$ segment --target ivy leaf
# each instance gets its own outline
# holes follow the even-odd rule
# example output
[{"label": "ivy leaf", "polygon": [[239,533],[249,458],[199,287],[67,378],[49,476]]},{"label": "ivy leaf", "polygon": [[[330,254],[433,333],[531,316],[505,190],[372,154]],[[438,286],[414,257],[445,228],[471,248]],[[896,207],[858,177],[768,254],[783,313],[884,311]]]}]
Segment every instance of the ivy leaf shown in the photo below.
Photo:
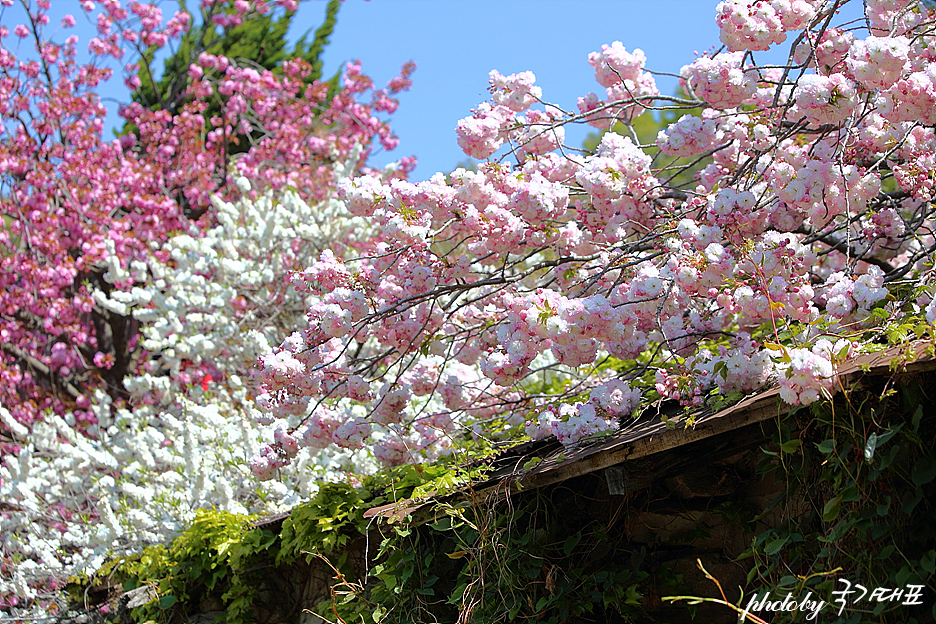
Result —
[{"label": "ivy leaf", "polygon": [[822,453],[827,455],[833,452],[835,447],[835,439],[828,439],[817,445],[818,450]]},{"label": "ivy leaf", "polygon": [[922,486],[936,478],[936,462],[931,457],[927,457],[916,463],[914,466],[911,477],[914,484],[918,487]]},{"label": "ivy leaf", "polygon": [[860,493],[857,487],[853,486],[850,486],[843,491],[840,495],[842,502],[853,502],[859,500],[861,497]]},{"label": "ivy leaf", "polygon": [[784,547],[789,540],[789,536],[785,536],[783,537],[779,537],[775,539],[770,541],[765,547],[765,553],[769,556],[775,555],[777,553]]},{"label": "ivy leaf", "polygon": [[789,440],[783,443],[781,447],[782,452],[790,454],[794,453],[800,448],[801,444],[801,440],[795,439],[797,440]]},{"label": "ivy leaf", "polygon": [[930,550],[921,558],[920,563],[921,567],[928,573],[931,575],[936,574],[936,551]]},{"label": "ivy leaf", "polygon": [[827,502],[823,509],[823,514],[822,518],[824,522],[832,522],[837,518],[840,512],[840,505],[842,500],[842,496],[838,495]]},{"label": "ivy leaf", "polygon": [[158,604],[160,609],[166,610],[170,608],[177,602],[177,598],[173,595],[168,595],[160,598]]},{"label": "ivy leaf", "polygon": [[638,591],[636,583],[627,587],[625,604],[633,606],[640,606],[641,604],[640,599],[641,595]]}]

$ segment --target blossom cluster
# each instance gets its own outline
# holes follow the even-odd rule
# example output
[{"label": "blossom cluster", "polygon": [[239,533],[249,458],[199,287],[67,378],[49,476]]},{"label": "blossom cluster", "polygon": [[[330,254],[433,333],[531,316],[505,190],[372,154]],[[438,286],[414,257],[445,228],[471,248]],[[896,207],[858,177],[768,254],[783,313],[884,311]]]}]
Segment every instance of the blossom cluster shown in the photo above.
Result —
[{"label": "blossom cluster", "polygon": [[[859,351],[876,320],[901,309],[887,285],[898,277],[919,274],[933,255],[933,93],[932,20],[904,19],[897,5],[931,17],[933,11],[916,2],[866,2],[871,30],[830,27],[826,5],[815,0],[721,2],[716,18],[728,51],[700,57],[682,69],[684,96],[663,98],[656,90],[643,52],[614,41],[587,57],[606,99],[592,93],[579,98],[577,114],[546,103],[532,73],[490,74],[491,96],[457,124],[458,143],[468,156],[486,160],[474,172],[462,169],[418,183],[359,176],[339,190],[350,214],[371,218],[376,232],[350,255],[328,250],[296,277],[311,294],[307,323],[261,360],[262,409],[271,420],[304,413],[294,436],[297,444],[363,446],[387,463],[422,459],[458,440],[554,436],[564,444],[577,444],[613,428],[650,401],[661,400],[699,408],[713,392],[726,397],[776,384],[789,405],[808,404],[837,391],[836,366]],[[659,99],[686,112],[659,132],[655,146],[669,158],[664,168],[625,126]],[[564,147],[562,125],[584,121],[605,131],[592,154]],[[754,53],[782,42],[795,32],[794,65],[784,68],[758,66]],[[264,448],[255,460],[258,476],[266,478],[293,453],[291,440]],[[926,299],[903,307],[933,316],[933,305]]]},{"label": "blossom cluster", "polygon": [[757,87],[757,79],[753,70],[746,71],[742,65],[744,55],[741,51],[719,55],[713,58],[703,56],[697,59],[691,64],[683,67],[681,71],[685,86],[698,97],[714,109],[730,109],[741,105],[755,94]]},{"label": "blossom cluster", "polygon": [[732,51],[750,50],[759,51],[768,50],[772,45],[782,43],[786,40],[786,32],[802,30],[808,27],[817,15],[817,11],[823,4],[822,0],[725,0],[716,7],[716,19],[720,32],[720,40]]},{"label": "blossom cluster", "polygon": [[[73,413],[81,428],[95,424],[86,406],[94,389],[105,389],[114,399],[124,399],[121,380],[132,372],[138,348],[134,327],[118,305],[108,307],[91,297],[93,289],[123,291],[125,276],[139,272],[156,246],[194,223],[199,231],[211,223],[212,195],[228,200],[238,197],[237,178],[254,180],[253,196],[268,190],[295,188],[309,203],[324,200],[335,181],[329,162],[346,162],[355,145],[361,146],[356,167],[364,163],[375,141],[390,150],[397,142],[380,112],[393,108],[393,94],[409,85],[410,64],[386,89],[375,89],[356,62],[346,66],[344,86],[332,92],[326,82],[308,80],[313,69],[306,61],[285,61],[280,74],[196,49],[176,107],[153,110],[135,101],[119,110],[128,130],[114,141],[105,138],[105,115],[98,91],[115,74],[108,62],[123,59],[126,76],[138,78],[139,64],[123,57],[142,43],[155,49],[179,38],[191,26],[192,16],[181,10],[164,22],[159,7],[115,0],[102,4],[97,37],[89,43],[89,62],[79,62],[78,38],[70,34],[62,44],[50,39],[47,1],[28,8],[33,24],[24,43],[0,48],[0,114],[4,191],[0,203],[4,221],[0,242],[4,251],[0,296],[0,399],[17,421],[28,426],[48,413]],[[262,1],[229,16],[246,18],[291,3]],[[213,2],[203,6],[203,22],[226,13],[229,2]],[[231,147],[249,137],[250,145],[229,161]],[[221,114],[208,113],[217,100]],[[3,441],[3,453],[16,446]],[[2,27],[0,42],[10,34]]]},{"label": "blossom cluster", "polygon": [[644,70],[646,56],[640,48],[628,53],[620,41],[609,45],[603,45],[601,52],[590,53],[588,60],[590,65],[595,68],[595,77],[597,82],[604,87],[607,100],[602,101],[594,92],[578,99],[578,109],[585,115],[589,124],[604,131],[610,129],[616,121],[630,121],[644,113],[647,109],[645,105],[659,92],[652,74]]}]

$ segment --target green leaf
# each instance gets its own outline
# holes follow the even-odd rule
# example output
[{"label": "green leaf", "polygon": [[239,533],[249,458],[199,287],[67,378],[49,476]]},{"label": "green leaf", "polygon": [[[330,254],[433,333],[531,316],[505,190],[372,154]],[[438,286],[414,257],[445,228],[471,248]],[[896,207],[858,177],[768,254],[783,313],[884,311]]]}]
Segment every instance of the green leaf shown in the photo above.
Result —
[{"label": "green leaf", "polygon": [[636,584],[632,584],[627,587],[625,604],[633,606],[641,606],[640,598],[643,596],[639,592]]},{"label": "green leaf", "polygon": [[766,544],[764,551],[769,557],[777,553],[784,547],[789,540],[789,536],[775,538]]},{"label": "green leaf", "polygon": [[826,522],[832,522],[838,517],[840,510],[840,505],[842,500],[842,496],[838,495],[827,502],[824,506],[822,519]]},{"label": "green leaf", "polygon": [[434,523],[429,525],[433,530],[442,532],[443,531],[448,531],[452,529],[452,517],[445,517]]},{"label": "green leaf", "polygon": [[930,574],[936,574],[936,551],[930,549],[921,559],[920,564],[923,569]]},{"label": "green leaf", "polygon": [[840,496],[842,502],[853,502],[858,500],[862,497],[859,491],[856,486],[850,486],[843,491]]},{"label": "green leaf", "polygon": [[911,477],[913,482],[918,488],[936,478],[936,461],[931,457],[926,457],[915,463]]},{"label": "green leaf", "polygon": [[789,588],[797,585],[799,581],[798,577],[790,575],[786,575],[781,578],[778,583],[778,587],[785,588]]},{"label": "green leaf", "polygon": [[563,546],[563,551],[566,557],[570,556],[580,541],[582,537],[581,531],[580,531],[574,535],[570,536],[565,542]]},{"label": "green leaf", "polygon": [[833,452],[835,448],[836,443],[834,439],[828,439],[821,443],[817,444],[817,447],[820,452],[824,454],[829,454]]},{"label": "green leaf", "polygon": [[796,439],[792,440],[789,440],[781,444],[781,448],[782,452],[790,454],[794,453],[800,448],[801,444],[801,440]]},{"label": "green leaf", "polygon": [[906,584],[909,579],[913,576],[913,572],[908,566],[904,565],[896,574],[894,577],[897,585],[902,586]]},{"label": "green leaf", "polygon": [[784,345],[770,342],[764,342],[762,346],[773,351],[780,351],[781,353],[780,357],[772,356],[776,361],[784,363],[792,362],[792,359],[787,349]]},{"label": "green leaf", "polygon": [[891,447],[890,452],[886,454],[878,454],[879,462],[878,469],[883,471],[890,467],[896,459],[901,447],[895,445]]},{"label": "green leaf", "polygon": [[467,583],[461,583],[455,588],[449,598],[448,603],[451,604],[457,604],[463,600],[464,593],[467,588]]},{"label": "green leaf", "polygon": [[522,606],[522,602],[516,601],[508,613],[508,620],[513,621],[516,617]]},{"label": "green leaf", "polygon": [[720,360],[716,362],[713,368],[713,373],[721,376],[723,380],[727,380],[728,376],[728,369],[727,365],[724,361]]},{"label": "green leaf", "polygon": [[901,430],[904,424],[899,424],[891,428],[886,429],[883,433],[877,436],[877,447],[880,448],[889,440]]},{"label": "green leaf", "polygon": [[901,508],[904,513],[910,515],[922,499],[923,494],[921,489],[917,489],[913,496],[905,500]]},{"label": "green leaf", "polygon": [[889,558],[896,548],[895,544],[890,544],[884,548],[877,554],[876,558],[880,560],[885,560]]},{"label": "green leaf", "polygon": [[170,608],[177,602],[177,598],[173,595],[168,595],[160,598],[158,602],[159,608],[165,610]]}]

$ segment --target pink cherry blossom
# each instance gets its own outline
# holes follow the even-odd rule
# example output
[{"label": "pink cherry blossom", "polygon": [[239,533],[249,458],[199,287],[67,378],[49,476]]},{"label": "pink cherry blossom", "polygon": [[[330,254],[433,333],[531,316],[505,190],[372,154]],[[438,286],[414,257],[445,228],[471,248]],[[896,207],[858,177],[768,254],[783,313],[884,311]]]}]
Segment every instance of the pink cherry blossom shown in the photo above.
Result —
[{"label": "pink cherry blossom", "polygon": [[722,109],[737,107],[754,94],[757,88],[757,77],[753,71],[745,71],[742,65],[743,53],[735,52],[719,55],[713,58],[703,56],[697,59],[691,64],[683,67],[680,73],[689,89],[712,107]]}]

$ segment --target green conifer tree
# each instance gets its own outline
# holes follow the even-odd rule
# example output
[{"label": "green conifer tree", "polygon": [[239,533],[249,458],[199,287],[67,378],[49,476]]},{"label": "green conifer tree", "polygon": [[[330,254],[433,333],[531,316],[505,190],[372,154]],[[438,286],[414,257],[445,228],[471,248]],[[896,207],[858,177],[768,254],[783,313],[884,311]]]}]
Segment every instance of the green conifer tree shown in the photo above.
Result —
[{"label": "green conifer tree", "polygon": [[[282,61],[298,58],[305,59],[313,68],[306,80],[309,84],[321,78],[323,65],[321,56],[334,31],[341,0],[329,0],[324,20],[309,43],[310,29],[289,49],[286,37],[296,11],[270,12],[266,14],[250,13],[241,24],[223,27],[216,24],[212,19],[220,10],[233,14],[234,8],[227,6],[222,8],[216,4],[200,10],[200,19],[182,38],[174,54],[165,61],[161,75],[154,70],[156,46],[142,51],[138,72],[140,85],[133,94],[133,101],[153,110],[165,110],[174,115],[191,99],[185,93],[191,79],[188,73],[189,66],[205,53],[254,64],[257,69],[281,73]],[[223,147],[224,160],[248,150],[259,138],[256,133],[246,136],[234,133]],[[221,116],[226,97],[216,93],[204,113],[207,132],[212,117]],[[188,218],[197,219],[205,212],[204,208],[197,210],[190,207],[184,193],[177,191],[176,196]],[[340,70],[328,80],[329,87],[326,102],[339,90]],[[119,134],[137,133],[136,124],[126,123]],[[188,11],[185,0],[179,0],[181,10]]]},{"label": "green conifer tree", "polygon": [[[322,68],[321,55],[334,30],[341,0],[329,0],[324,21],[316,31],[311,42],[307,41],[309,32],[302,36],[290,50],[285,38],[296,12],[288,11],[280,13],[252,14],[239,25],[223,27],[217,25],[211,20],[219,8],[201,9],[201,20],[184,35],[175,54],[166,60],[162,72],[158,76],[154,68],[156,48],[143,51],[138,75],[142,83],[133,96],[133,100],[153,110],[166,110],[175,113],[185,102],[184,90],[189,83],[188,68],[203,52],[251,62],[259,68],[279,73],[283,60],[298,58],[304,59],[312,65],[313,70],[308,81],[321,80]],[[339,73],[329,79],[333,89],[337,89]],[[180,8],[187,11],[186,0],[180,0]],[[228,6],[225,11],[234,12]],[[208,118],[214,112],[209,109]]]}]

